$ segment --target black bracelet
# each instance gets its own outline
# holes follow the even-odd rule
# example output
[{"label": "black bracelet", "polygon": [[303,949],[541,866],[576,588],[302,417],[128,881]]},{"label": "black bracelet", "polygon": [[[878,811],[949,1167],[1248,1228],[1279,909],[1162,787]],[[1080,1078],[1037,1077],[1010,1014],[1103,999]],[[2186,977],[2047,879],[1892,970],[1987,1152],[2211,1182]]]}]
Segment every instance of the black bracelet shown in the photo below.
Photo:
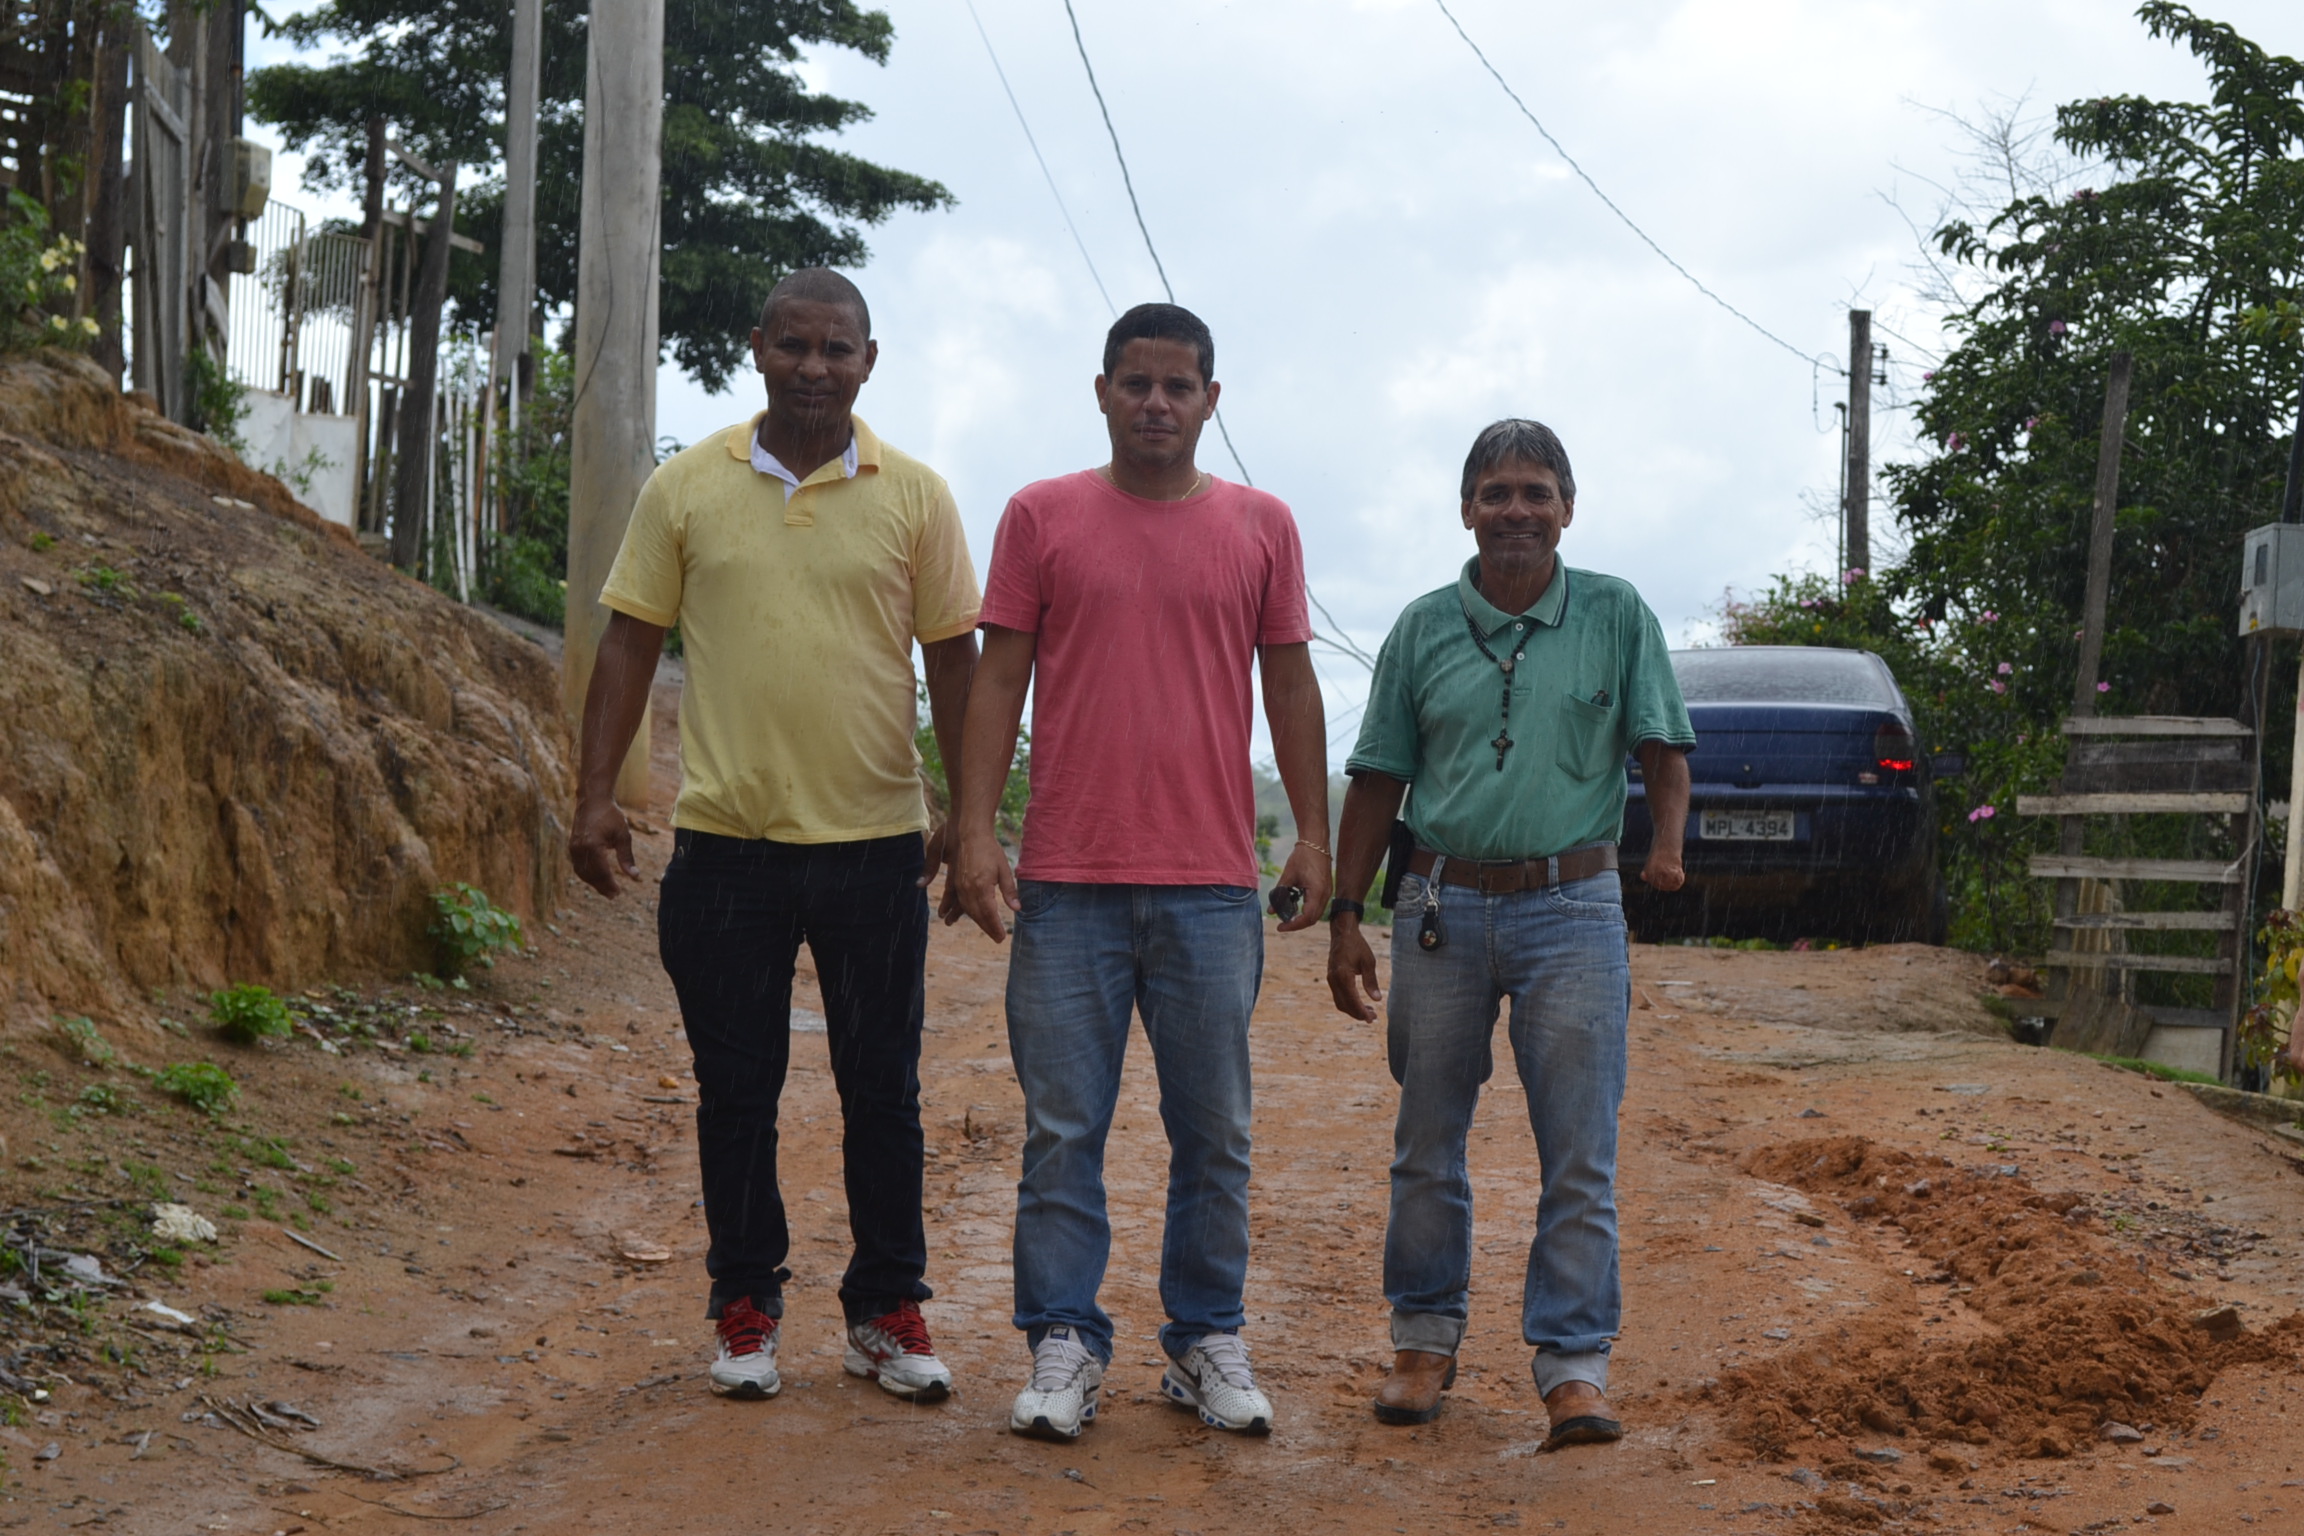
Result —
[{"label": "black bracelet", "polygon": [[1365,918],[1365,903],[1338,898],[1331,901],[1327,914],[1327,920],[1332,922],[1340,915],[1347,913],[1357,918]]}]

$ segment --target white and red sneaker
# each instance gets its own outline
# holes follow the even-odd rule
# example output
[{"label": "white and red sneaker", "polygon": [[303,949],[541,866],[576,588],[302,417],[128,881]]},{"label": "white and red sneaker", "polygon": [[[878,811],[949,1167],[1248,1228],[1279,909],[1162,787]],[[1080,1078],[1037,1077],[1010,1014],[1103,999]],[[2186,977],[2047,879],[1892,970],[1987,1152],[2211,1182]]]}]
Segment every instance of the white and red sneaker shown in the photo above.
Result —
[{"label": "white and red sneaker", "polygon": [[951,1371],[936,1357],[928,1329],[916,1303],[907,1300],[887,1315],[850,1325],[844,1367],[850,1374],[876,1381],[883,1390],[910,1402],[936,1402],[949,1396],[953,1380]]},{"label": "white and red sneaker", "polygon": [[780,1322],[757,1309],[748,1296],[726,1301],[716,1325],[719,1342],[718,1356],[710,1370],[711,1388],[716,1394],[761,1401],[776,1396],[782,1386],[777,1366],[777,1336]]}]

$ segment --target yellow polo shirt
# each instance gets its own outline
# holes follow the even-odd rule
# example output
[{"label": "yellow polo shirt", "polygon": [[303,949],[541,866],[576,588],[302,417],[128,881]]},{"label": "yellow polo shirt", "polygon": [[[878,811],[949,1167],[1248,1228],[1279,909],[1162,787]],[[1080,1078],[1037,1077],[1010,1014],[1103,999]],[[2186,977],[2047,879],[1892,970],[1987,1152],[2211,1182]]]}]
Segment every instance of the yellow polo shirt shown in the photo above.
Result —
[{"label": "yellow polo shirt", "polygon": [[729,836],[808,844],[856,840],[923,830],[929,823],[918,774],[913,646],[966,635],[976,626],[980,596],[956,504],[943,479],[918,461],[882,443],[862,420],[852,417],[858,468],[850,479],[838,458],[815,470],[794,490],[751,466],[750,451],[761,416],[713,435],[657,467],[639,496],[601,601],[648,624],[680,624],[688,674],[680,712],[682,779],[674,825]]}]

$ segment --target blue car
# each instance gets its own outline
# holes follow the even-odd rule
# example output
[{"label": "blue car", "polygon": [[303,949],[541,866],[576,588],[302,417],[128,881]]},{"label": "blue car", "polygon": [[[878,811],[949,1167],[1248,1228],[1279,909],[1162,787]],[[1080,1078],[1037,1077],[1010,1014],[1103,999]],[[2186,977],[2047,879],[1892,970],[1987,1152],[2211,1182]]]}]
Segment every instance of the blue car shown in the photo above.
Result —
[{"label": "blue car", "polygon": [[1698,738],[1689,760],[1693,788],[1684,845],[1688,884],[1677,894],[1654,893],[1637,876],[1653,835],[1640,767],[1632,761],[1622,861],[1628,920],[1640,936],[1830,937],[1859,942],[1944,942],[1948,907],[1937,858],[1934,781],[1939,771],[1957,772],[1957,759],[1928,757],[1917,738],[1912,712],[1887,664],[1871,652],[1817,647],[1731,647],[1673,651],[1671,659]]}]

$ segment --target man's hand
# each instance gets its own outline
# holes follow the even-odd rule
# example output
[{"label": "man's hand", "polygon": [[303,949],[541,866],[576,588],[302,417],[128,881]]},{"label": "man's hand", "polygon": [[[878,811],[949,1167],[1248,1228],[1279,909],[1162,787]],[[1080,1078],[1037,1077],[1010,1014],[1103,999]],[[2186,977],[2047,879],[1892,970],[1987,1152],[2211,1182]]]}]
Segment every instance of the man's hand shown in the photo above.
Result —
[{"label": "man's hand", "polygon": [[1375,958],[1358,918],[1347,913],[1333,920],[1327,976],[1335,1006],[1345,1015],[1373,1023],[1378,1019],[1377,1003],[1383,999]]},{"label": "man's hand", "polygon": [[1304,893],[1303,905],[1295,917],[1280,924],[1279,932],[1295,932],[1311,926],[1320,920],[1326,908],[1332,889],[1332,866],[1327,856],[1300,842],[1293,849],[1279,878],[1279,885],[1296,887]]},{"label": "man's hand", "polygon": [[618,873],[627,881],[637,881],[640,874],[634,859],[629,823],[611,798],[585,799],[579,801],[574,817],[569,846],[572,863],[579,878],[606,898],[615,898],[619,894]]},{"label": "man's hand", "polygon": [[[916,884],[923,890],[931,888],[947,857],[947,851],[952,842],[951,823],[948,819],[925,836],[923,871]],[[961,914],[956,879],[948,876],[936,912],[947,927],[953,925]]]},{"label": "man's hand", "polygon": [[[963,837],[953,855],[952,868],[947,880],[947,905],[957,908],[943,918],[949,926],[964,912],[997,944],[1007,937],[1006,914],[1021,910],[1016,881],[1006,853],[994,836]],[[958,888],[956,902],[951,894],[954,887]]]},{"label": "man's hand", "polygon": [[1680,855],[1677,851],[1668,854],[1662,849],[1653,846],[1640,871],[1642,880],[1653,889],[1666,892],[1681,890],[1685,882],[1685,873]]}]

